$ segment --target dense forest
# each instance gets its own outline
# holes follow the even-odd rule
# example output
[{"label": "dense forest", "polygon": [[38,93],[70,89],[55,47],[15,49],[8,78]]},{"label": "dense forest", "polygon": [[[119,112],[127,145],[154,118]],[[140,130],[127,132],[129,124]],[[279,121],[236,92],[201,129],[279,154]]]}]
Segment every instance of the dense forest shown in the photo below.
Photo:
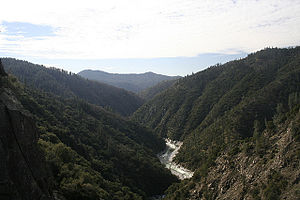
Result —
[{"label": "dense forest", "polygon": [[[205,70],[178,80],[172,87],[154,97],[135,112],[132,119],[155,130],[160,136],[183,141],[183,145],[176,157],[176,161],[195,171],[194,179],[200,181],[210,168],[216,164],[216,160],[222,153],[230,150],[239,152],[241,150],[237,146],[244,142],[255,138],[258,140],[257,145],[262,145],[259,139],[264,131],[272,134],[276,132],[275,128],[282,126],[290,114],[284,114],[280,120],[276,117],[283,113],[293,112],[295,119],[294,124],[291,128],[296,130],[295,135],[299,134],[299,123],[297,118],[300,99],[300,47],[285,49],[267,49],[248,55],[248,57],[221,65],[212,66]],[[181,191],[188,193],[196,186],[189,183],[175,189],[171,189],[169,194],[173,194],[172,198],[183,199]],[[211,200],[217,197],[212,195]],[[295,157],[298,162],[300,157]],[[271,129],[274,131],[266,131]]]},{"label": "dense forest", "polygon": [[285,199],[294,200],[300,198],[300,107],[300,103],[296,104],[291,104],[286,112],[282,110],[274,115],[273,119],[265,125],[255,121],[253,136],[242,140],[237,140],[233,142],[216,155],[215,159],[211,160],[209,166],[207,163],[198,168],[191,179],[180,182],[182,183],[174,184],[168,188],[165,199],[179,199],[191,199],[189,200],[204,199],[210,200],[217,199],[233,199],[274,200]]},{"label": "dense forest", "polygon": [[152,72],[148,72],[140,74],[120,74],[108,73],[103,71],[95,70],[84,70],[78,73],[78,75],[79,75],[90,80],[93,80],[101,82],[117,87],[122,88],[135,93],[138,93],[149,88],[154,86],[162,81],[173,80],[180,78],[179,76],[169,76],[158,74]]},{"label": "dense forest", "polygon": [[151,99],[158,94],[171,87],[177,80],[178,79],[173,79],[175,80],[171,80],[163,81],[153,86],[142,91],[138,93],[139,96],[147,101]]},{"label": "dense forest", "polygon": [[[34,138],[37,144],[28,150],[37,149],[44,157],[41,161],[40,166],[46,165],[36,185],[41,185],[39,190],[50,194],[58,200],[127,199],[150,199],[155,195],[162,195],[166,200],[197,199],[262,199],[266,200],[287,199],[300,199],[300,47],[282,49],[269,48],[250,54],[246,58],[212,66],[207,69],[180,79],[160,83],[144,92],[142,97],[148,101],[142,105],[143,100],[132,93],[110,86],[81,78],[77,75],[53,68],[49,68],[13,59],[2,59],[8,73],[8,77],[0,66],[1,84],[0,111],[9,116],[9,111],[6,105],[19,101],[27,111],[26,116],[31,116],[39,136]],[[183,141],[183,144],[175,158],[176,162],[195,172],[192,178],[180,181],[158,161],[157,154],[165,149],[164,138]],[[0,148],[11,146],[4,143],[2,137]],[[19,119],[20,130],[25,123]],[[14,130],[9,125],[5,125],[6,130]],[[5,160],[4,152],[0,154],[0,159]],[[14,121],[8,117],[6,121]]]},{"label": "dense forest", "polygon": [[85,79],[73,73],[54,68],[47,68],[41,65],[33,64],[29,62],[10,58],[2,58],[2,62],[5,70],[14,75],[23,83],[27,86],[53,93],[53,94],[67,98],[78,98],[86,100],[87,102],[101,106],[111,111],[127,116],[134,112],[138,107],[142,105],[143,100],[136,95],[123,89],[118,88],[102,83]]},{"label": "dense forest", "polygon": [[33,114],[40,137],[38,143],[45,156],[49,169],[53,175],[53,190],[60,196],[71,199],[144,199],[153,195],[162,194],[169,185],[177,180],[157,159],[156,154],[164,149],[165,145],[162,139],[158,137],[150,130],[142,127],[102,108],[96,105],[91,104],[82,99],[76,98],[66,98],[47,92],[42,91],[28,85],[21,84],[14,76],[10,75],[4,80],[14,92],[24,107]]}]

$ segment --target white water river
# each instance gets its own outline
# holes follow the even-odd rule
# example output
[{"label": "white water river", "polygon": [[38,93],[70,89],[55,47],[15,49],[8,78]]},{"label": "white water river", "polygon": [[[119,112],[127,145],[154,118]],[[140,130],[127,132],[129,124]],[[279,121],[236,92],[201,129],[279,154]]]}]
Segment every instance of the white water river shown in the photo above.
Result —
[{"label": "white water river", "polygon": [[193,172],[185,168],[180,165],[173,162],[174,157],[175,157],[183,143],[179,141],[172,141],[172,140],[167,138],[166,140],[165,138],[166,144],[166,150],[157,155],[161,163],[165,165],[171,172],[171,173],[175,175],[181,180],[185,179],[190,178],[193,176]]}]

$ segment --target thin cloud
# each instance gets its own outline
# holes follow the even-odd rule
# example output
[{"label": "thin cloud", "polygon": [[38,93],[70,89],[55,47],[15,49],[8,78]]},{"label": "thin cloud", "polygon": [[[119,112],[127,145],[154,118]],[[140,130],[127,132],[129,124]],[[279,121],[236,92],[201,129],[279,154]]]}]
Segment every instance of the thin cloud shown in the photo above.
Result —
[{"label": "thin cloud", "polygon": [[[124,1],[120,0],[102,1],[62,1],[58,0],[46,1],[21,1],[11,0],[6,3],[6,8],[0,12],[0,50],[11,53],[48,58],[83,58],[87,59],[114,58],[142,58],[186,56],[190,57],[205,53],[229,53],[242,51],[247,52],[254,51],[269,46],[290,46],[299,45],[300,39],[300,2],[292,0],[263,0],[259,1],[249,0],[238,1],[226,0],[166,0],[162,1],[136,0]],[[30,37],[11,38],[2,22],[12,22],[33,24],[38,27],[52,27],[54,31],[52,35],[46,35],[38,38]],[[37,34],[32,30],[32,35]]]}]

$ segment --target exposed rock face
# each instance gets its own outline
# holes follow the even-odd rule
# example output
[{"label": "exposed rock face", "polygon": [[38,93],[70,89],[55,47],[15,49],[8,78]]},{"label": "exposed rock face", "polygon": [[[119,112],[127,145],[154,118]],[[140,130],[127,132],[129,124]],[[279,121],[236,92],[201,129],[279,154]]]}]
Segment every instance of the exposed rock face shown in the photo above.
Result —
[{"label": "exposed rock face", "polygon": [[26,200],[45,199],[52,199],[49,185],[47,171],[43,157],[37,146],[37,141],[39,136],[36,129],[35,124],[30,115],[22,106],[10,89],[4,87],[2,83],[3,76],[6,76],[0,60],[0,140],[0,200],[16,200],[22,199]]},{"label": "exposed rock face", "polygon": [[293,135],[291,125],[300,123],[300,110],[292,123],[284,125],[282,125],[281,129],[271,136],[265,136],[268,140],[269,147],[266,147],[266,151],[263,156],[257,156],[254,152],[246,153],[242,151],[233,156],[229,156],[227,152],[217,158],[213,167],[209,171],[208,175],[190,191],[191,196],[189,199],[195,200],[198,199],[287,199],[289,200],[300,199],[300,160],[299,162],[300,150],[299,141],[296,141]]}]

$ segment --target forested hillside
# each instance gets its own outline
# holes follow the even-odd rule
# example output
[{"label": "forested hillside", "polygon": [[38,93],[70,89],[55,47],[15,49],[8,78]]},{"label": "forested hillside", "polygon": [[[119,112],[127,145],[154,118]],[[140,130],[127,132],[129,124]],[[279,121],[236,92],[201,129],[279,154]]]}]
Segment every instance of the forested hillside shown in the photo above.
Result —
[{"label": "forested hillside", "polygon": [[90,80],[94,80],[111,85],[131,91],[137,93],[141,92],[141,91],[156,85],[157,84],[163,81],[170,80],[172,80],[180,78],[179,76],[169,76],[158,74],[152,72],[148,72],[140,74],[115,74],[97,70],[84,70],[78,73],[78,75],[79,75],[86,78]]},{"label": "forested hillside", "polygon": [[33,114],[40,137],[38,144],[44,155],[49,168],[49,172],[53,175],[52,188],[58,199],[91,199],[145,199],[153,195],[162,194],[169,185],[177,180],[157,159],[156,154],[164,149],[165,145],[162,139],[158,137],[149,130],[129,121],[98,106],[77,98],[65,98],[20,84],[14,76],[10,75],[4,80],[16,94],[25,108]]},{"label": "forested hillside", "polygon": [[[175,85],[155,97],[144,105],[133,115],[133,119],[155,130],[157,134],[177,140],[183,140],[183,145],[176,157],[177,161],[196,171],[195,176],[198,181],[210,173],[210,167],[215,166],[222,153],[232,150],[234,155],[241,150],[237,145],[252,139],[256,141],[263,131],[274,134],[281,130],[283,132],[289,129],[279,129],[283,124],[288,123],[288,115],[277,122],[276,116],[296,109],[294,115],[298,113],[300,98],[300,47],[285,49],[267,49],[251,54],[247,58],[227,63],[223,65],[217,65],[195,74],[178,80]],[[196,185],[187,185],[183,182],[181,186],[172,189],[170,194],[180,191],[186,194]],[[297,161],[299,167],[299,158],[297,153],[293,155]],[[297,126],[293,125],[296,130],[295,135],[299,134]],[[299,125],[297,116],[294,123]],[[217,196],[212,196],[206,199],[213,199]],[[272,158],[266,157],[266,162]],[[203,194],[203,188],[198,191]],[[258,195],[263,195],[261,190]],[[294,171],[295,175],[300,173]],[[261,145],[258,140],[257,145]],[[266,154],[262,153],[262,158]],[[290,179],[289,184],[293,184]]]},{"label": "forested hillside", "polygon": [[300,199],[300,103],[291,105],[286,112],[282,110],[274,116],[273,120],[269,122],[265,129],[258,121],[255,121],[255,129],[252,136],[244,140],[237,140],[218,154],[216,158],[210,166],[204,165],[197,169],[193,178],[171,186],[167,191],[166,199],[187,199],[191,200],[202,199],[232,199],[277,200],[284,199],[291,200]]},{"label": "forested hillside", "polygon": [[87,80],[75,74],[62,70],[54,68],[47,68],[43,66],[34,64],[28,62],[11,58],[3,58],[2,62],[6,71],[14,75],[23,83],[28,86],[68,98],[75,98],[75,97],[83,99],[90,103],[98,105],[110,110],[126,116],[134,112],[138,107],[142,105],[143,100],[134,94],[122,89],[94,81]]},{"label": "forested hillside", "polygon": [[171,87],[177,80],[178,79],[174,79],[174,80],[163,81],[155,85],[140,92],[138,94],[140,97],[148,101],[149,100],[150,100],[155,96],[161,92],[162,92],[167,89]]},{"label": "forested hillside", "polygon": [[[0,68],[1,81],[8,89],[1,89],[2,99],[7,99],[5,95],[13,93],[10,102],[1,100],[3,105],[15,103],[19,100],[27,111],[13,111],[17,116],[31,113],[37,128],[37,133],[32,143],[34,147],[38,138],[39,152],[44,154],[47,167],[41,172],[43,179],[30,187],[49,198],[54,197],[59,200],[125,199],[147,199],[151,196],[165,194],[165,199],[262,199],[266,200],[287,199],[300,199],[300,52],[300,47],[284,49],[267,49],[251,54],[246,58],[211,67],[205,70],[172,82],[162,83],[147,93],[147,98],[154,97],[142,106],[128,119],[110,111],[113,104],[99,106],[96,99],[106,99],[107,101],[124,102],[124,110],[117,110],[126,116],[135,110],[126,108],[128,98],[142,101],[132,94],[116,88],[80,78],[79,76],[56,69],[50,69],[23,61],[4,59],[8,72],[14,72],[25,84],[20,83],[14,75],[8,75]],[[176,140],[181,140],[183,144],[175,158],[178,163],[194,172],[192,178],[179,182],[159,161],[156,155],[166,147],[162,139],[167,137]],[[7,115],[7,106],[2,106],[2,111]],[[6,123],[5,128],[10,131],[10,125]],[[22,119],[17,126],[22,128]],[[13,62],[20,63],[14,68]],[[120,91],[124,98],[119,99]],[[106,87],[97,93],[102,86]],[[6,117],[5,122],[11,120]]]}]

